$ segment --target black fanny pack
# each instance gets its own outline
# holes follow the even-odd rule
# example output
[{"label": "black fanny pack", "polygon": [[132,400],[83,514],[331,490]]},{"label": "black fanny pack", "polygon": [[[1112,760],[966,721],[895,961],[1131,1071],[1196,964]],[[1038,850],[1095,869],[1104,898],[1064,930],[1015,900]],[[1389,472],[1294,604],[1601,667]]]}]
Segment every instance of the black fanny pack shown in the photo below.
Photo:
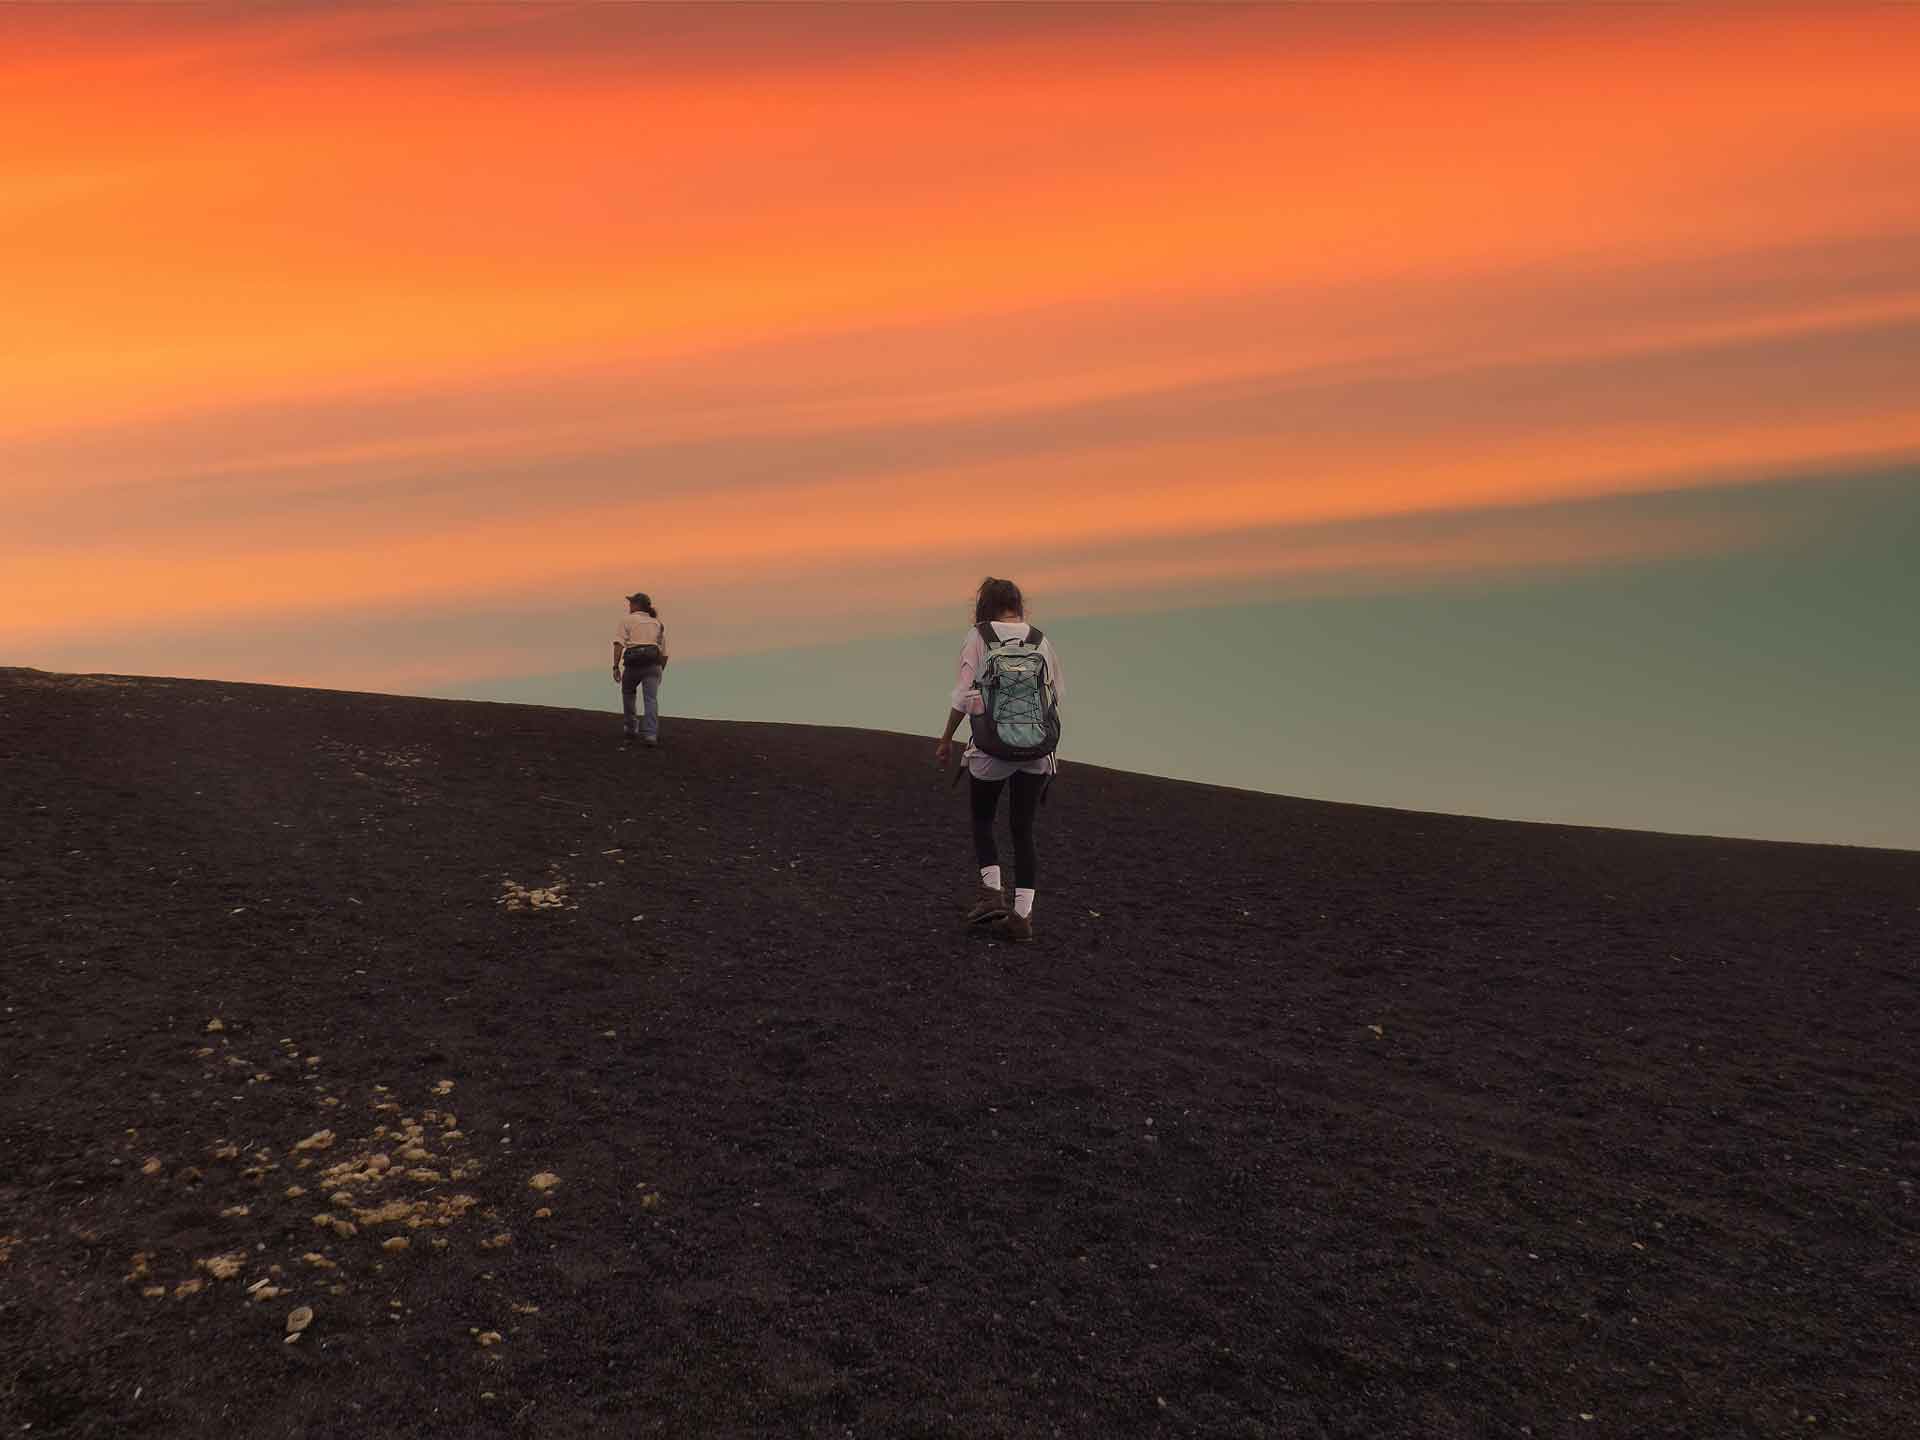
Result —
[{"label": "black fanny pack", "polygon": [[642,669],[660,666],[664,663],[664,654],[657,643],[628,646],[623,652],[623,665],[628,668]]}]

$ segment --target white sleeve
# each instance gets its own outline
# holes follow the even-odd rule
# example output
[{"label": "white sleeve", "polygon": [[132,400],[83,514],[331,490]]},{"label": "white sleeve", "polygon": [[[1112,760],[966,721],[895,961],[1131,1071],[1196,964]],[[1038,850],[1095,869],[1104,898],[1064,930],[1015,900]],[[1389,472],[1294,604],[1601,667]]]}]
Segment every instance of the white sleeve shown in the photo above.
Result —
[{"label": "white sleeve", "polygon": [[960,656],[957,682],[950,695],[950,704],[952,709],[971,714],[980,712],[983,704],[974,685],[977,671],[984,654],[984,645],[977,631],[969,629]]},{"label": "white sleeve", "polygon": [[1050,637],[1043,637],[1042,652],[1046,659],[1048,673],[1053,686],[1056,704],[1064,701],[1064,685],[1058,657]]}]

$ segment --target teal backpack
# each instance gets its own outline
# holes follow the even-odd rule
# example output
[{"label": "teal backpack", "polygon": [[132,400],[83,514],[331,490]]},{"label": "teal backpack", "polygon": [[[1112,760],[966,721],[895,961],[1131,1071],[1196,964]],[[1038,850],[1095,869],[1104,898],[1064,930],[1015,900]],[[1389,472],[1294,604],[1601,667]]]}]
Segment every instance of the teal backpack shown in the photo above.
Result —
[{"label": "teal backpack", "polygon": [[975,681],[983,702],[982,712],[971,716],[972,743],[976,750],[995,758],[1020,763],[1042,759],[1056,752],[1062,734],[1052,676],[1041,649],[1042,631],[1032,627],[1024,640],[1000,640],[989,621],[976,626],[986,649]]}]

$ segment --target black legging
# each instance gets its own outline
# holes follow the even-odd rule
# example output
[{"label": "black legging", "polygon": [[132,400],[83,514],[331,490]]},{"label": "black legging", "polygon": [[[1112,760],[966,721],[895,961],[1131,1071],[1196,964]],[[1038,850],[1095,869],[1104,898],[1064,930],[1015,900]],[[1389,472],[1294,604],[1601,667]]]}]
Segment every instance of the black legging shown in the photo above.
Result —
[{"label": "black legging", "polygon": [[[1033,829],[1037,806],[1047,778],[1045,774],[1016,771],[1011,777],[1012,792],[1010,810],[1015,859],[1015,887],[1032,889],[1036,886],[1037,860]],[[1008,782],[1004,780],[987,781],[969,776],[973,831],[977,862],[982,867],[996,865],[998,861],[994,833],[994,825],[1000,794]]]}]

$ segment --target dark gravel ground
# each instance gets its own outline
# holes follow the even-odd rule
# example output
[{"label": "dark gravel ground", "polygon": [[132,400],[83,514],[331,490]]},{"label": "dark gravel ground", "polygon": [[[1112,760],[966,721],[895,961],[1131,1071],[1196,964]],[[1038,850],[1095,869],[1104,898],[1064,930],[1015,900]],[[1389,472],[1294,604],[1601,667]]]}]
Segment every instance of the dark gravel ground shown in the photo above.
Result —
[{"label": "dark gravel ground", "polygon": [[[1016,948],[961,932],[972,876],[963,805],[916,738],[773,725],[673,722],[660,753],[624,751],[609,715],[236,685],[0,670],[0,1435],[199,1436],[615,1435],[1585,1437],[1920,1435],[1919,855],[1512,824],[1305,802],[1068,766],[1043,816],[1038,943]],[[509,912],[506,882],[566,885],[562,908]],[[300,1341],[281,1340],[294,1305],[316,1312]]]}]

